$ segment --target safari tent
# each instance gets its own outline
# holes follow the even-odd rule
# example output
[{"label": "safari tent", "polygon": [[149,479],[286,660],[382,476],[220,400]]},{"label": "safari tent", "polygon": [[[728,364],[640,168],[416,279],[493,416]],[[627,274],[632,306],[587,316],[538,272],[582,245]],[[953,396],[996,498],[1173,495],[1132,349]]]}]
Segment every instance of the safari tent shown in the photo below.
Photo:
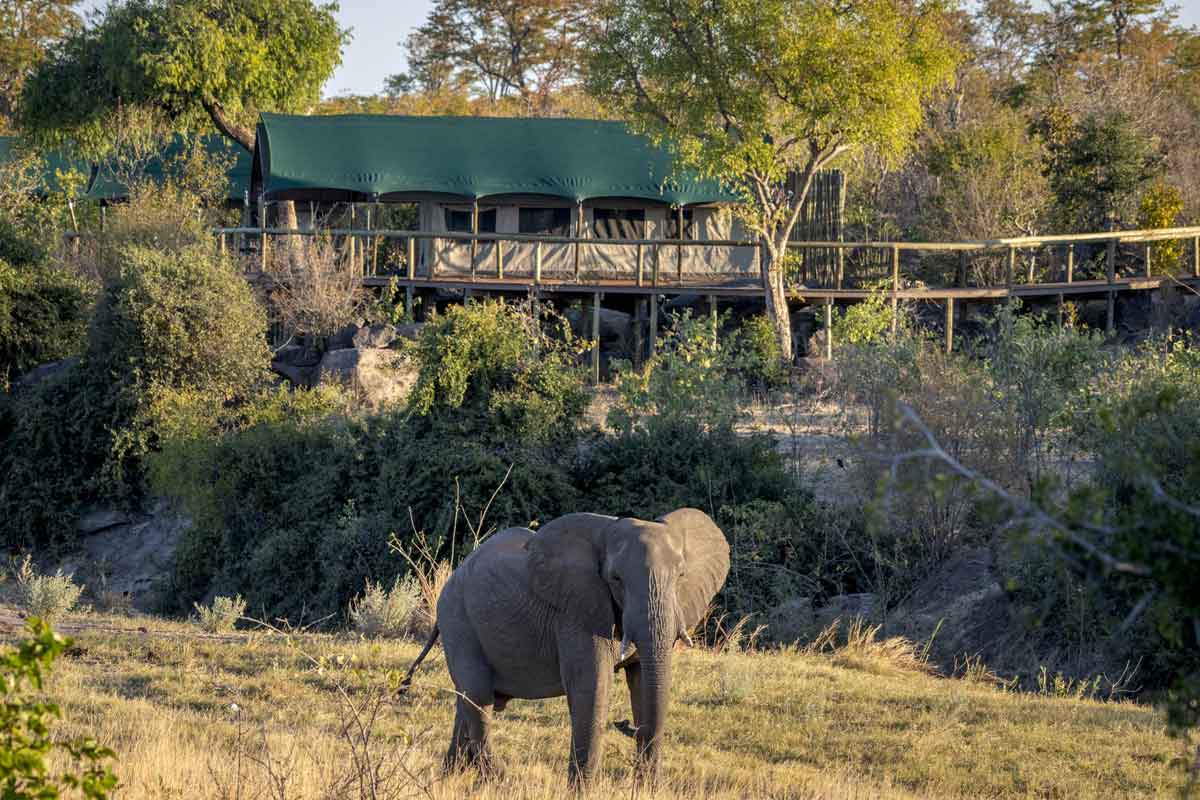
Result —
[{"label": "safari tent", "polygon": [[[309,210],[335,203],[416,204],[419,230],[434,233],[516,234],[537,237],[580,237],[597,242],[580,248],[581,271],[587,275],[630,274],[638,257],[638,241],[679,239],[692,240],[740,240],[749,238],[729,210],[736,197],[716,182],[676,169],[669,153],[627,130],[624,123],[592,120],[348,115],[342,116],[296,116],[263,114],[258,128],[251,192],[264,202],[295,200],[302,225]],[[751,278],[757,269],[753,247],[683,247],[681,265],[674,248],[641,247],[646,260],[663,259],[663,269],[679,269],[691,276],[742,273]],[[418,272],[425,277],[434,263],[440,276],[469,275],[473,251],[476,264],[490,264],[495,243],[440,238],[421,241]],[[535,248],[540,250],[544,274],[574,269],[573,247],[565,243],[503,242],[506,273],[517,274],[532,271]]]}]

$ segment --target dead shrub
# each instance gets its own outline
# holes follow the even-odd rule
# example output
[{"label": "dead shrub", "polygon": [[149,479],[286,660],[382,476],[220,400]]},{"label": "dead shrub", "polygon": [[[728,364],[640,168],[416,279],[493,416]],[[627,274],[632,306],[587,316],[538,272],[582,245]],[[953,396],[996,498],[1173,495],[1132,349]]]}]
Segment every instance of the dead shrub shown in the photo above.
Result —
[{"label": "dead shrub", "polygon": [[330,336],[358,319],[364,308],[368,297],[353,259],[330,238],[314,236],[296,240],[287,248],[277,248],[271,267],[273,287],[270,293],[270,304],[277,322],[292,336],[321,339]]}]

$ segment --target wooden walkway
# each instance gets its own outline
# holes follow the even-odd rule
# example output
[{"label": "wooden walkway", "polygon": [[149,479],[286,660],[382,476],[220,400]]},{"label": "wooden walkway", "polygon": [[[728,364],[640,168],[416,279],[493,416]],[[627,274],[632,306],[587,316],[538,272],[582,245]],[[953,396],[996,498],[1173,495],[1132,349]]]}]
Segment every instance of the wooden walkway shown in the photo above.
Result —
[{"label": "wooden walkway", "polygon": [[[833,305],[859,302],[883,292],[891,301],[895,326],[900,300],[938,302],[945,306],[946,349],[953,349],[955,302],[1002,301],[1014,298],[1056,298],[1060,305],[1069,298],[1107,298],[1106,330],[1115,330],[1115,297],[1122,293],[1160,290],[1168,285],[1200,293],[1200,227],[1177,228],[947,242],[789,242],[790,250],[821,251],[826,268],[812,275],[805,266],[787,293],[793,301],[823,305],[826,323],[831,322]],[[604,295],[661,296],[697,295],[707,297],[715,313],[717,298],[758,298],[764,293],[758,270],[717,275],[686,272],[683,252],[693,248],[753,248],[758,266],[765,254],[762,244],[752,240],[599,240],[585,237],[358,229],[298,230],[250,228],[215,229],[223,250],[241,254],[250,277],[269,280],[269,255],[284,238],[323,236],[347,248],[368,287],[403,286],[410,311],[418,294],[445,289],[470,294],[512,293],[590,296],[595,328]],[[591,275],[583,268],[582,252],[604,247],[620,248],[630,265],[626,275]],[[941,273],[954,272],[956,285],[926,285],[912,266],[930,254],[954,255],[958,265]],[[1004,279],[996,285],[965,285],[971,258],[1001,259]],[[1154,264],[1154,244],[1169,241],[1185,242],[1186,273],[1173,264],[1169,273]],[[438,265],[437,244],[456,243],[469,248],[468,268]],[[543,271],[542,247],[546,245],[568,246],[574,268]],[[532,266],[515,275],[504,248],[532,245]],[[1079,248],[1090,250],[1092,275],[1102,266],[1104,278],[1075,279],[1076,255]],[[401,241],[405,244],[394,265],[379,262],[380,244]],[[847,256],[873,252],[874,276],[868,275]],[[429,263],[418,256],[421,241],[431,240]],[[476,257],[481,244],[494,244],[487,258]],[[657,304],[650,303],[650,323],[655,326]],[[1041,267],[1035,271],[1036,254],[1042,254]],[[1020,256],[1031,255],[1020,271]],[[827,356],[833,343],[826,337]]]}]

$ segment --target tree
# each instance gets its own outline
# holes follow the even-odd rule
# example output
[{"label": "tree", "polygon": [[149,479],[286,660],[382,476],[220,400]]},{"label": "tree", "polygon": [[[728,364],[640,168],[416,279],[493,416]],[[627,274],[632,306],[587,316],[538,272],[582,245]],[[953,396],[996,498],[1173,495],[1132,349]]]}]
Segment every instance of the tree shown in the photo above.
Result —
[{"label": "tree", "polygon": [[543,112],[556,92],[577,78],[580,59],[580,38],[594,5],[588,0],[437,0],[425,23],[405,40],[410,71],[388,78],[389,89],[395,93],[417,89],[431,93],[471,85],[493,101],[516,94],[522,101],[528,114]]},{"label": "tree", "polygon": [[[851,4],[830,0],[609,0],[602,8],[601,22],[591,41],[587,86],[597,97],[623,112],[633,128],[674,149],[681,165],[722,180],[742,195],[745,223],[764,243],[763,275],[767,304],[785,360],[793,353],[784,283],[785,247],[816,173],[852,149],[868,146],[893,159],[905,152],[922,121],[924,101],[952,79],[958,56],[946,33],[947,12],[940,0],[867,0]],[[795,193],[785,188],[785,177],[793,170],[798,176]]]},{"label": "tree", "polygon": [[335,19],[336,4],[317,5],[311,0],[116,0],[87,27],[75,32],[53,48],[26,83],[20,116],[21,127],[40,142],[55,145],[72,139],[96,152],[104,152],[106,123],[123,106],[147,106],[162,111],[183,128],[210,123],[250,152],[254,147],[254,119],[260,110],[296,111],[317,103],[322,85],[341,61],[341,50],[347,35]]},{"label": "tree", "polygon": [[1128,219],[1134,212],[1139,193],[1149,181],[1161,174],[1163,161],[1152,140],[1139,131],[1132,118],[1121,112],[1090,115],[1077,124],[1060,114],[1046,114],[1035,127],[1047,143],[1046,172],[1055,201],[1059,223],[1081,231],[1103,230],[1111,223]]},{"label": "tree", "polygon": [[51,47],[65,36],[78,29],[81,21],[74,9],[79,0],[0,0],[0,127],[6,127],[13,119],[25,80]]}]

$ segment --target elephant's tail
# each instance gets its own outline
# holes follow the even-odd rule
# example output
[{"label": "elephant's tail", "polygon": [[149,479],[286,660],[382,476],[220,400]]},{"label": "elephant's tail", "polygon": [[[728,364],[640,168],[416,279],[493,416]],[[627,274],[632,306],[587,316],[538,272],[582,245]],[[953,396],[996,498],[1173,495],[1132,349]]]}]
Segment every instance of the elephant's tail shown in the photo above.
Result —
[{"label": "elephant's tail", "polygon": [[414,673],[433,647],[439,637],[440,632],[438,626],[435,624],[427,641],[396,690],[396,696],[399,697],[404,695],[410,687]]}]

